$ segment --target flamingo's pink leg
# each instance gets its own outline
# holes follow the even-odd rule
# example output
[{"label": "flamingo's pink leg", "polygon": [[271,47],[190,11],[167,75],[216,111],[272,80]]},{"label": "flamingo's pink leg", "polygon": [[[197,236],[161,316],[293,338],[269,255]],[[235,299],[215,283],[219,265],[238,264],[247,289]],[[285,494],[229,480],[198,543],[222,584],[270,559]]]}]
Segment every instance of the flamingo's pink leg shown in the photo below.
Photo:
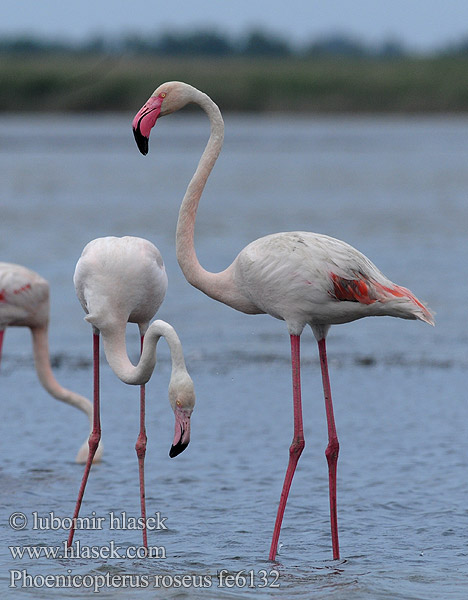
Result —
[{"label": "flamingo's pink leg", "polygon": [[2,351],[4,335],[4,330],[0,330],[0,362],[1,364]]},{"label": "flamingo's pink leg", "polygon": [[93,412],[93,429],[88,440],[89,450],[87,461],[80,488],[69,534],[68,542],[68,546],[72,545],[76,520],[78,516],[93,459],[99,444],[101,436],[100,413],[99,378],[99,333],[93,332],[93,399],[94,403]]},{"label": "flamingo's pink leg", "polygon": [[270,550],[269,559],[274,560],[276,555],[280,531],[285,508],[294,473],[300,456],[305,445],[303,430],[301,395],[300,368],[300,336],[294,335],[290,335],[291,345],[292,372],[293,390],[294,422],[294,435],[292,443],[289,450],[289,460],[279,504],[271,545]]},{"label": "flamingo's pink leg", "polygon": [[318,341],[321,368],[325,402],[328,430],[328,445],[325,452],[328,464],[329,476],[329,490],[330,512],[333,558],[339,560],[339,542],[338,537],[337,514],[336,485],[337,463],[339,451],[339,445],[335,425],[331,392],[328,369],[325,338]]},{"label": "flamingo's pink leg", "polygon": [[[146,518],[145,488],[144,469],[144,463],[146,451],[147,437],[145,427],[145,385],[140,385],[140,429],[135,448],[137,454],[139,467],[140,497],[142,524],[143,546],[148,549],[147,539]],[[144,335],[141,338],[141,349],[143,346]]]}]

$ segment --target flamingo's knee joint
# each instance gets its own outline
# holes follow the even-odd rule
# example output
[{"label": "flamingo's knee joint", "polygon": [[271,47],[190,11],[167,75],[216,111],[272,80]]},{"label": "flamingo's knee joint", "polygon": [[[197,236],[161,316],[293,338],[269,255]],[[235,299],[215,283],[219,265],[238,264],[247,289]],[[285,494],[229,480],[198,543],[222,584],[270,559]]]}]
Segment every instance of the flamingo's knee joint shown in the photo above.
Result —
[{"label": "flamingo's knee joint", "polygon": [[93,431],[90,435],[89,439],[88,440],[88,444],[90,452],[94,452],[96,451],[100,441],[101,437],[101,432],[99,431]]},{"label": "flamingo's knee joint", "polygon": [[137,455],[138,458],[142,458],[145,456],[146,450],[147,440],[147,436],[144,434],[140,434],[135,445],[135,448]]},{"label": "flamingo's knee joint", "polygon": [[305,440],[302,438],[295,438],[292,443],[289,449],[289,451],[290,457],[299,458],[305,446]]},{"label": "flamingo's knee joint", "polygon": [[339,444],[338,439],[335,437],[330,440],[326,449],[325,452],[326,457],[328,462],[336,462],[338,458],[339,450]]}]

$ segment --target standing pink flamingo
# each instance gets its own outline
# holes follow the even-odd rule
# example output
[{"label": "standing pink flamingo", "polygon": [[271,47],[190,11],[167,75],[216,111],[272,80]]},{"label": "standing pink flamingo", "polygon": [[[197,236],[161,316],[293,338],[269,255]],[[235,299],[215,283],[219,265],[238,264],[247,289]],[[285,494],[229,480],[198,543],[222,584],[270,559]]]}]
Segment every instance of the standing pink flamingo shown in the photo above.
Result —
[{"label": "standing pink flamingo", "polygon": [[300,336],[306,324],[310,326],[318,343],[328,428],[328,445],[325,452],[328,464],[330,512],[333,558],[339,559],[339,549],[336,502],[336,471],[339,447],[334,418],[328,371],[325,339],[331,325],[348,322],[367,316],[392,316],[407,319],[418,319],[434,325],[433,315],[409,290],[393,283],[381,273],[369,259],[345,242],[323,235],[307,232],[286,232],[269,235],[253,242],[243,249],[228,268],[218,273],[207,272],[199,263],[194,246],[194,231],[197,208],[205,185],[222,147],[224,132],[224,124],[219,108],[208,96],[191,86],[180,82],[168,82],[159,86],[133,119],[134,136],[142,154],[147,154],[150,131],[159,117],[175,112],[189,103],[198,104],[208,115],[211,126],[210,137],[182,201],[177,225],[176,238],[177,259],[188,282],[212,298],[247,314],[267,314],[285,321],[290,335],[292,364],[294,420],[294,435],[289,454],[289,461],[279,504],[269,556],[270,560],[275,559],[282,520],[290,487],[299,457],[304,447],[300,382]]},{"label": "standing pink flamingo", "polygon": [[[61,386],[54,377],[50,362],[48,337],[49,315],[49,284],[43,277],[23,266],[10,263],[0,262],[0,360],[5,329],[10,326],[29,327],[32,335],[33,349],[36,370],[39,380],[47,392],[53,397],[61,401],[76,407],[86,414],[92,427],[93,407],[88,399],[76,393]],[[85,441],[79,450],[75,460],[79,463],[85,463],[88,455],[87,441]],[[95,462],[100,460],[102,455],[102,447],[100,447],[94,458]]]},{"label": "standing pink flamingo", "polygon": [[[181,343],[173,327],[161,320],[150,323],[164,299],[167,287],[167,277],[160,251],[150,242],[141,238],[127,236],[120,238],[113,236],[95,239],[86,245],[76,266],[74,280],[77,295],[84,310],[88,315],[84,318],[93,326],[94,402],[94,418],[93,429],[89,439],[89,453],[74,513],[74,520],[78,516],[93,457],[101,437],[99,381],[99,335],[102,335],[105,355],[114,373],[125,383],[140,386],[140,430],[135,447],[139,463],[140,495],[142,522],[143,546],[147,548],[146,514],[144,476],[144,462],[147,438],[145,428],[145,385],[152,375],[156,362],[156,346],[161,336],[165,338],[171,351],[172,371],[169,386],[169,400],[175,415],[175,436],[169,455],[174,458],[186,448],[190,440],[190,418],[195,402],[193,383],[186,369]],[[135,366],[129,360],[126,349],[126,327],[128,322],[138,324],[141,340],[141,354],[139,363]],[[68,546],[73,542],[74,530],[73,525],[69,532]]]}]

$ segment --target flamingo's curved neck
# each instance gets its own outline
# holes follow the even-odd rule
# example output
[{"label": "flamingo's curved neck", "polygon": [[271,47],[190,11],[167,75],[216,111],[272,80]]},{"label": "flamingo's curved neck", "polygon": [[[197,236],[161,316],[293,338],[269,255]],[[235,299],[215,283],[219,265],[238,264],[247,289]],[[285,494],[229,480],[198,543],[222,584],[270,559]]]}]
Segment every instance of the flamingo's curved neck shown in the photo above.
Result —
[{"label": "flamingo's curved neck", "polygon": [[122,326],[109,328],[109,331],[101,331],[105,355],[112,370],[123,382],[133,385],[142,385],[148,382],[154,370],[156,363],[156,347],[160,338],[164,336],[170,348],[173,373],[180,371],[186,372],[182,348],[178,337],[173,327],[163,321],[157,320],[152,323],[147,330],[145,335],[140,359],[137,365],[133,365],[127,355],[125,335],[126,323]]},{"label": "flamingo's curved neck", "polygon": [[201,196],[208,178],[219,155],[222,147],[224,135],[224,123],[219,109],[215,103],[204,93],[194,90],[192,101],[197,104],[205,111],[209,118],[211,127],[210,137],[201,157],[197,168],[188,186],[180,208],[176,234],[176,245],[177,259],[186,279],[194,286],[209,296],[224,303],[229,289],[229,278],[227,270],[220,273],[212,273],[205,270],[199,263],[194,246],[194,233],[196,214]]},{"label": "flamingo's curved neck", "polygon": [[88,399],[60,385],[53,374],[50,362],[48,336],[48,326],[31,328],[35,366],[39,380],[44,388],[50,395],[59,400],[76,407],[88,415],[91,424],[92,422],[92,404]]},{"label": "flamingo's curved neck", "polygon": [[148,339],[145,339],[139,362],[135,367],[128,357],[126,346],[126,321],[118,324],[114,324],[108,328],[100,329],[102,337],[104,350],[107,360],[111,368],[118,377],[125,383],[135,385],[144,385],[150,379],[156,363],[154,348],[149,349]]},{"label": "flamingo's curved neck", "polygon": [[[58,383],[53,374],[50,362],[48,335],[48,325],[31,328],[35,366],[38,377],[45,390],[54,398],[79,409],[87,415],[91,432],[93,424],[93,406],[89,400],[79,394],[65,388]],[[88,450],[87,438],[83,443],[78,453],[76,460],[83,463],[86,459]],[[100,447],[96,456],[95,460],[99,460],[102,453],[102,447]]]},{"label": "flamingo's curved neck", "polygon": [[180,372],[187,373],[182,346],[178,336],[173,327],[164,321],[160,320],[156,320],[151,324],[145,337],[145,341],[150,332],[150,341],[153,336],[157,343],[160,337],[164,337],[169,347],[171,355],[172,370],[172,374],[175,375]]}]

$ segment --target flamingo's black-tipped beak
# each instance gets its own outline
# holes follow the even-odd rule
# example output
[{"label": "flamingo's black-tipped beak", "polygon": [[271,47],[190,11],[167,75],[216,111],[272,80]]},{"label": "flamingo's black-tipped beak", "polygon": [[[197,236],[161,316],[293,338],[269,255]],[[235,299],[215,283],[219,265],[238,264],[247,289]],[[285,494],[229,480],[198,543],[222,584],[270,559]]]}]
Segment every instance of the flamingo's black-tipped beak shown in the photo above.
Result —
[{"label": "flamingo's black-tipped beak", "polygon": [[190,442],[190,414],[187,414],[183,409],[177,408],[174,410],[175,416],[175,433],[172,445],[169,454],[172,459],[184,451]]},{"label": "flamingo's black-tipped beak", "polygon": [[138,148],[143,155],[147,155],[148,154],[149,146],[149,138],[145,137],[141,132],[139,125],[138,125],[137,129],[133,128],[133,132],[136,143],[138,147]]},{"label": "flamingo's black-tipped beak", "polygon": [[172,445],[168,455],[172,458],[173,458],[180,454],[185,450],[188,445],[188,443],[182,443],[180,440],[176,445]]},{"label": "flamingo's black-tipped beak", "polygon": [[161,112],[161,106],[165,95],[160,95],[155,97],[153,95],[138,112],[133,119],[132,126],[135,140],[140,151],[145,156],[148,152],[150,131],[155,124]]}]

